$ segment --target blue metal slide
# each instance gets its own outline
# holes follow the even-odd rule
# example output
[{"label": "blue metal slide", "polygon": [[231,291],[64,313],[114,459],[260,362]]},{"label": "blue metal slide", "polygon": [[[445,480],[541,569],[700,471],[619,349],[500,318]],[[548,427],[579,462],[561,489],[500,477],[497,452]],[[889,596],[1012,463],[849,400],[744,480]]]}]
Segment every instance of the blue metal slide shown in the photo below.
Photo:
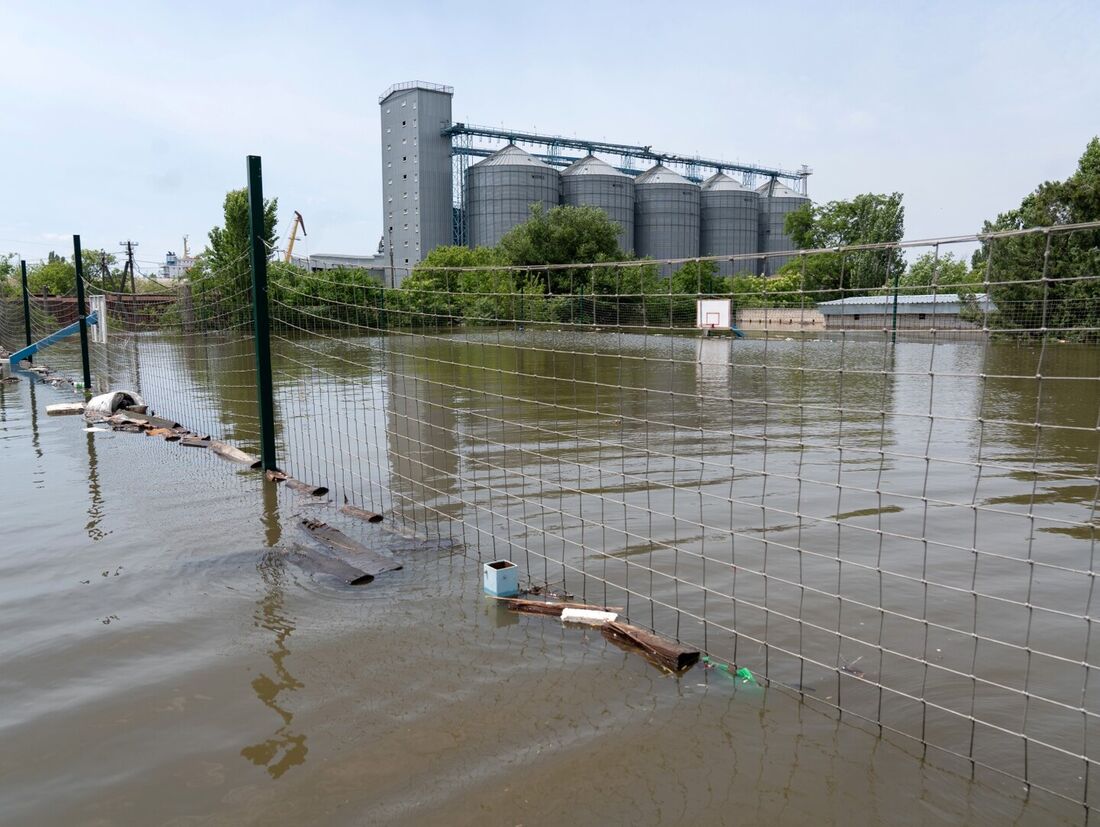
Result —
[{"label": "blue metal slide", "polygon": [[[81,322],[77,321],[20,350],[11,354],[9,361],[12,369],[17,369],[21,361],[32,356],[42,349],[62,339],[79,332]],[[94,311],[85,317],[87,324],[94,325],[98,323],[98,316]]]}]

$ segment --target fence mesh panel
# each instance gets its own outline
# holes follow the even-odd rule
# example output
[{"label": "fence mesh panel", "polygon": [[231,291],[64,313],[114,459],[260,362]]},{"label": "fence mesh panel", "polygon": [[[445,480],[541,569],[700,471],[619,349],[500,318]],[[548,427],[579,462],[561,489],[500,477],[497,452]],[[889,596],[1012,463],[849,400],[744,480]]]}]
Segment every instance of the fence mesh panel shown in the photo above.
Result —
[{"label": "fence mesh panel", "polygon": [[[694,645],[852,718],[955,758],[971,772],[986,770],[1095,809],[1100,649],[1092,633],[1100,479],[1100,224],[798,253],[776,278],[724,277],[706,260],[397,270],[376,278],[359,271],[310,271],[272,265],[270,297],[278,454],[283,470],[419,532],[447,539],[474,558],[515,560],[531,585],[622,608],[631,621]],[[125,378],[154,406],[187,425],[254,447],[258,439],[250,291],[240,268],[228,268],[139,303],[108,296],[109,343],[94,346],[93,371],[104,388]],[[733,329],[700,330],[702,300],[731,301]],[[940,261],[976,250],[974,278],[941,282]],[[899,252],[932,254],[928,283],[905,282]],[[6,302],[1,319],[5,345],[23,321]]]}]

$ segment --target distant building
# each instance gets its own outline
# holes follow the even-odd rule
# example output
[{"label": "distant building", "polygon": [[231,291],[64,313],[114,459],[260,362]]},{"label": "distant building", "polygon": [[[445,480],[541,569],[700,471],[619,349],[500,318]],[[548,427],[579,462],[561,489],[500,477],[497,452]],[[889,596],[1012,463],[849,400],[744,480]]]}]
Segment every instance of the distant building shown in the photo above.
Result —
[{"label": "distant building", "polygon": [[[339,268],[362,269],[382,280],[385,286],[396,286],[389,283],[389,266],[388,255],[381,253],[372,256],[341,254],[314,254],[307,257],[294,256],[291,260],[292,264],[314,272]],[[401,274],[398,270],[399,279]]]},{"label": "distant building", "polygon": [[[978,329],[982,327],[980,316],[996,310],[993,303],[984,292],[963,298],[954,293],[897,296],[897,329],[902,330],[957,330]],[[886,295],[849,297],[817,304],[817,310],[824,316],[826,330],[880,330],[893,327],[895,297],[891,293]],[[970,313],[976,313],[978,318],[974,318]]]},{"label": "distant building", "polygon": [[174,252],[169,251],[166,255],[165,263],[160,267],[160,274],[161,278],[170,279],[180,279],[195,264],[195,258],[189,255],[179,256]]}]

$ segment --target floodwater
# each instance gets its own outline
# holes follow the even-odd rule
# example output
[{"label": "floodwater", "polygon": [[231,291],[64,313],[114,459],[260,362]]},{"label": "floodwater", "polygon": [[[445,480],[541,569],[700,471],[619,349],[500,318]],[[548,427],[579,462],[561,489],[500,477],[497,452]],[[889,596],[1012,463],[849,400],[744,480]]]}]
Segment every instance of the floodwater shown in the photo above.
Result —
[{"label": "floodwater", "polygon": [[[1084,821],[1087,739],[1096,723],[1076,706],[1096,710],[1095,638],[1090,635],[1097,463],[1098,352],[1086,346],[1035,347],[983,341],[901,342],[895,350],[874,339],[716,342],[606,334],[527,331],[353,339],[277,337],[275,359],[280,457],[295,476],[333,488],[328,502],[280,489],[208,453],[133,434],[86,432],[80,419],[46,417],[45,405],[74,399],[71,392],[28,381],[0,386],[0,461],[4,497],[0,558],[0,824],[652,824],[715,823],[1072,824]],[[248,342],[134,336],[94,352],[97,383],[134,385],[160,413],[255,449],[256,419]],[[478,557],[512,557],[530,580],[624,608],[632,621],[679,637],[775,681],[769,688],[746,687],[700,667],[674,678],[590,632],[502,611],[481,595]],[[295,567],[284,552],[310,544],[299,522],[313,515],[400,559],[405,568],[357,588]],[[387,512],[380,526],[357,524],[335,511],[342,499]],[[923,740],[956,752],[1040,785],[1027,798],[1020,782],[921,745]],[[49,363],[75,376],[72,346],[48,353]]]}]

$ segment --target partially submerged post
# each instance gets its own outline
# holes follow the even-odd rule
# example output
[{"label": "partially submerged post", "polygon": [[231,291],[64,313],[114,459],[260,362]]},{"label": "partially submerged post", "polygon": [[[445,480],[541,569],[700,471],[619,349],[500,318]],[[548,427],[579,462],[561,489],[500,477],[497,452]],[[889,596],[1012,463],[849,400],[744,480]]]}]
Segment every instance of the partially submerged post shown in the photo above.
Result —
[{"label": "partially submerged post", "polygon": [[76,291],[78,307],[78,317],[81,346],[84,392],[86,397],[91,391],[91,383],[89,349],[87,322],[87,310],[84,291],[81,244],[79,235],[74,234],[73,238]]},{"label": "partially submerged post", "polygon": [[257,396],[260,418],[261,454],[261,465],[264,471],[277,470],[274,423],[273,388],[270,352],[270,339],[268,309],[267,261],[268,251],[264,241],[264,210],[262,186],[261,160],[259,156],[247,156],[252,301],[253,309],[254,343],[257,377]]},{"label": "partially submerged post", "polygon": [[[32,335],[28,278],[25,260],[20,259],[20,263],[23,305],[25,338],[25,345],[29,347],[32,343]],[[33,356],[28,356],[27,361],[33,363]]]}]

